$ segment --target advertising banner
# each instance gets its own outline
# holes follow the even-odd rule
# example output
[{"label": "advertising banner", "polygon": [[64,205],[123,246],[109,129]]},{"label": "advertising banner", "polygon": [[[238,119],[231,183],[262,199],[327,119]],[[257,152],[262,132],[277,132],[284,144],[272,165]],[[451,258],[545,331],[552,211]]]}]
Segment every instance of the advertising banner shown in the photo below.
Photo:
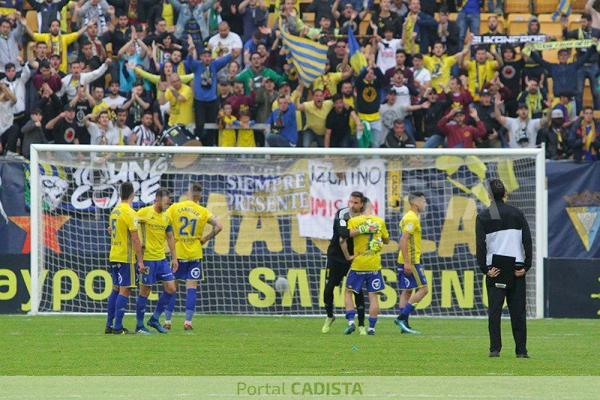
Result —
[{"label": "advertising banner", "polygon": [[545,265],[545,289],[546,305],[545,316],[553,318],[600,318],[600,259],[584,259],[548,258]]},{"label": "advertising banner", "polygon": [[600,229],[600,162],[554,162],[550,161],[546,163],[548,192],[548,256],[585,259],[600,258],[600,237],[598,233]]}]

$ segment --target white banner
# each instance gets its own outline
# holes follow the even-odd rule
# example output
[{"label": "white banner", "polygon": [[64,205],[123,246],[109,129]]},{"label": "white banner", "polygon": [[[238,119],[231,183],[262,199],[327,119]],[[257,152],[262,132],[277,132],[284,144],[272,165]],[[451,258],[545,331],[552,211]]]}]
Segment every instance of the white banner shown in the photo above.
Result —
[{"label": "white banner", "polygon": [[332,225],[335,214],[339,209],[347,206],[347,201],[351,192],[360,191],[371,200],[376,215],[385,218],[385,161],[380,159],[362,160],[355,165],[349,165],[345,163],[338,165],[338,161],[334,162],[325,160],[312,160],[308,161],[310,196],[310,212],[298,215],[299,229],[299,236],[323,239],[330,239],[332,235]]},{"label": "white banner", "polygon": [[473,35],[472,38],[471,45],[494,44],[509,44],[532,43],[544,43],[547,39],[547,35],[515,35],[511,36],[505,35],[485,36],[481,36]]}]

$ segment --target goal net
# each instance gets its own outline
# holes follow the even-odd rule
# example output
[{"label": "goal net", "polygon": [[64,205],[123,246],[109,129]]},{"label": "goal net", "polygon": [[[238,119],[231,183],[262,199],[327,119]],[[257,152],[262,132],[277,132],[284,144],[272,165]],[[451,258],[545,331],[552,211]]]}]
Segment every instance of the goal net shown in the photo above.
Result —
[{"label": "goal net", "polygon": [[[350,191],[359,190],[372,200],[376,213],[385,219],[392,240],[383,250],[383,274],[386,285],[381,301],[382,314],[397,314],[396,262],[399,236],[398,224],[407,207],[407,194],[412,191],[425,192],[429,205],[422,217],[423,237],[423,263],[431,291],[418,305],[416,314],[431,316],[485,316],[487,302],[483,275],[478,270],[475,255],[475,219],[477,212],[490,204],[485,180],[494,177],[502,179],[509,193],[508,202],[523,210],[531,228],[534,246],[534,265],[527,277],[528,315],[541,317],[543,313],[541,263],[544,251],[544,162],[542,150],[421,150],[295,149],[251,149],[164,147],[103,147],[36,145],[33,149],[31,169],[32,259],[32,312],[104,312],[111,287],[108,258],[110,243],[108,228],[109,212],[119,201],[118,192],[120,183],[132,181],[136,191],[134,209],[151,204],[158,188],[168,188],[176,202],[193,182],[203,183],[202,203],[220,219],[225,229],[204,248],[204,279],[200,287],[197,305],[198,313],[288,315],[323,315],[322,293],[326,277],[326,251],[336,210],[345,205]],[[277,277],[287,277],[291,289],[282,295],[274,289]],[[335,292],[336,311],[342,312],[343,288]],[[183,311],[185,296],[179,294],[176,311]],[[151,303],[157,299],[157,286],[150,298]]]}]

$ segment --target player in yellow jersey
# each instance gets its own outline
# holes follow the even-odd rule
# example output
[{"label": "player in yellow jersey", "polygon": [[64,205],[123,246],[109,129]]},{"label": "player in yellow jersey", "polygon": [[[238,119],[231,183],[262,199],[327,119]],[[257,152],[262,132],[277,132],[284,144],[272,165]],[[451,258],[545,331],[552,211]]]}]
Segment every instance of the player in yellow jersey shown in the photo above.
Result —
[{"label": "player in yellow jersey", "polygon": [[347,277],[345,294],[346,316],[348,325],[343,334],[352,334],[355,330],[354,318],[356,313],[354,303],[354,293],[358,293],[362,290],[362,286],[366,283],[369,299],[369,322],[368,335],[374,335],[379,309],[378,297],[385,286],[381,271],[381,252],[383,245],[389,242],[389,234],[383,219],[373,214],[372,207],[367,203],[363,215],[352,217],[348,222],[349,235],[353,240],[354,247],[351,266]]},{"label": "player in yellow jersey", "polygon": [[128,299],[131,288],[136,286],[135,281],[136,277],[135,266],[137,259],[138,270],[142,271],[144,267],[142,249],[138,234],[138,222],[136,214],[131,205],[134,198],[134,189],[131,182],[124,182],[120,188],[121,202],[111,211],[109,222],[109,230],[111,237],[111,245],[109,259],[112,266],[111,273],[113,284],[113,290],[108,300],[107,322],[105,333],[125,334],[129,331],[123,327],[123,319],[128,303]]},{"label": "player in yellow jersey", "polygon": [[[200,183],[192,183],[185,200],[172,204],[167,211],[173,230],[176,242],[176,250],[179,263],[179,268],[175,273],[176,280],[186,280],[186,315],[184,325],[185,330],[192,330],[192,318],[195,311],[197,286],[202,277],[201,261],[203,256],[202,246],[212,239],[222,230],[222,226],[214,215],[207,209],[199,204],[202,187]],[[171,329],[171,317],[175,304],[175,295],[167,307],[164,328]],[[212,230],[206,236],[202,236],[206,224],[212,225]]]},{"label": "player in yellow jersey", "polygon": [[[154,204],[138,210],[137,214],[140,226],[140,235],[142,240],[144,268],[140,276],[140,289],[136,305],[136,333],[149,334],[149,330],[144,325],[144,317],[147,300],[153,284],[163,282],[163,292],[160,296],[154,314],[148,321],[148,325],[161,333],[167,333],[167,330],[162,327],[159,322],[160,316],[175,294],[174,272],[178,271],[178,263],[174,236],[169,218],[166,212],[171,203],[169,192],[165,189],[160,189],[156,192]],[[165,252],[165,241],[171,254],[172,270],[169,264]]]},{"label": "player in yellow jersey", "polygon": [[409,194],[408,198],[410,209],[403,217],[400,223],[400,231],[401,235],[399,243],[398,270],[398,283],[400,291],[400,314],[394,322],[400,328],[403,333],[418,333],[409,326],[408,321],[410,315],[414,310],[415,306],[428,292],[427,282],[421,262],[421,237],[422,233],[420,219],[420,215],[426,210],[427,202],[424,194],[420,192],[414,192]]}]

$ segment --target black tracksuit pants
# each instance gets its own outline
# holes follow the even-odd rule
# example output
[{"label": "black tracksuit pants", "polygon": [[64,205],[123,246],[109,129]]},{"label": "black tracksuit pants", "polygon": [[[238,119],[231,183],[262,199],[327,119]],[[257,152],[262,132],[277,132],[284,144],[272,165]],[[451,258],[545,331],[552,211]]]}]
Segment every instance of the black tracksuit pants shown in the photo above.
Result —
[{"label": "black tracksuit pants", "polygon": [[500,351],[502,347],[501,332],[501,318],[504,301],[506,299],[510,315],[516,354],[527,354],[526,341],[527,337],[526,320],[526,286],[525,277],[515,278],[512,286],[506,289],[497,288],[493,285],[487,284],[488,307],[488,325],[490,340],[490,351]]}]

